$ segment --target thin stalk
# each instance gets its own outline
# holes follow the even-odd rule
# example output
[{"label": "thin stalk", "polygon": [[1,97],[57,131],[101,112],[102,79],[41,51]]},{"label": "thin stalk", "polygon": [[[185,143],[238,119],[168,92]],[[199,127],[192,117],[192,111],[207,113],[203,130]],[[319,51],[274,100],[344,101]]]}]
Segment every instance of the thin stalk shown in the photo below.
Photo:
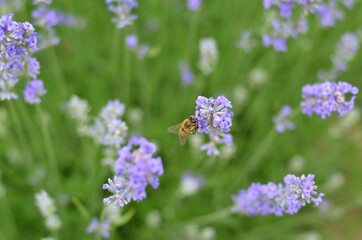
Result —
[{"label": "thin stalk", "polygon": [[113,94],[116,96],[118,95],[117,92],[117,77],[119,77],[118,73],[119,67],[119,59],[120,43],[119,45],[120,37],[120,33],[119,29],[115,28],[115,30],[113,40],[112,48],[110,48],[111,52],[110,55],[113,63],[111,73],[112,71],[111,80],[111,85],[113,90]]},{"label": "thin stalk", "polygon": [[[124,89],[123,96],[124,94],[124,101],[126,105],[129,105],[130,101],[131,91],[130,72],[130,62],[129,53],[127,48],[125,44],[124,45],[123,51],[124,63],[124,69],[123,82],[122,89]],[[127,34],[127,29],[125,29],[125,37]]]},{"label": "thin stalk", "polygon": [[52,141],[48,130],[48,126],[45,118],[44,113],[40,105],[36,105],[36,109],[39,116],[42,134],[44,139],[45,148],[49,162],[49,166],[52,174],[50,176],[54,177],[55,182],[59,185],[59,175],[56,157],[55,158],[55,153]]},{"label": "thin stalk", "polygon": [[55,52],[54,47],[50,47],[49,51],[51,56],[51,59],[53,67],[58,84],[58,88],[60,92],[62,98],[64,98],[68,95],[67,93],[67,89],[66,84],[65,77],[63,73],[57,56]]},{"label": "thin stalk", "polygon": [[[230,216],[232,212],[230,207],[228,207],[212,213],[199,216],[186,221],[186,223],[190,223],[200,225],[204,225],[214,223],[221,220],[225,219]],[[184,222],[180,224],[185,226],[185,222]]]}]

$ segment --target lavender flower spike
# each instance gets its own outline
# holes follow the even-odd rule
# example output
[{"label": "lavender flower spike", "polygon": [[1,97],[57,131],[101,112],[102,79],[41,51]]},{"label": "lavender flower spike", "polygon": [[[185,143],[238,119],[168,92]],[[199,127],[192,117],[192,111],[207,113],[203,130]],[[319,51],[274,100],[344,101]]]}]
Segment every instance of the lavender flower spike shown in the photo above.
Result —
[{"label": "lavender flower spike", "polygon": [[275,125],[276,130],[278,133],[282,133],[289,129],[289,130],[293,130],[295,127],[294,123],[286,119],[290,116],[292,112],[292,108],[288,105],[284,105],[280,111],[278,115],[273,117],[272,120]]},{"label": "lavender flower spike", "polygon": [[202,0],[188,0],[187,5],[188,9],[190,9],[192,11],[197,11],[200,7],[202,3]]},{"label": "lavender flower spike", "polygon": [[136,0],[105,0],[106,3],[109,11],[114,13],[117,16],[112,18],[112,22],[114,22],[118,28],[123,28],[133,23],[133,21],[137,19],[137,16],[131,14],[132,9],[138,7],[138,4]]},{"label": "lavender flower spike", "polygon": [[208,98],[201,96],[199,96],[196,101],[196,112],[195,114],[198,120],[199,126],[199,132],[202,132],[213,135],[217,135],[220,133],[225,133],[229,132],[232,124],[232,120],[233,114],[230,110],[232,106],[231,102],[224,96],[220,96],[215,99],[211,97],[212,98]]},{"label": "lavender flower spike", "polygon": [[[355,95],[359,92],[358,88],[348,83],[344,82],[329,82],[327,81],[323,83],[318,83],[311,85],[305,85],[302,89],[302,93],[303,101],[301,102],[302,112],[310,117],[314,113],[321,116],[322,120],[333,113],[331,112],[338,112],[340,117],[344,115],[354,107]],[[349,93],[353,95],[348,102],[346,99],[346,94],[350,94]]]},{"label": "lavender flower spike", "polygon": [[267,184],[254,183],[246,190],[240,190],[238,194],[233,196],[234,206],[232,209],[233,212],[238,212],[249,216],[262,215],[268,215],[273,214],[277,216],[281,216],[286,213],[292,215],[298,212],[303,207],[310,203],[314,203],[314,206],[318,206],[322,203],[323,193],[318,194],[316,190],[317,188],[314,181],[314,174],[308,174],[306,178],[303,174],[300,178],[290,174],[284,178],[284,183],[277,184],[270,182]]},{"label": "lavender flower spike", "polygon": [[151,185],[155,190],[159,185],[159,178],[163,173],[163,167],[161,157],[153,157],[153,155],[156,151],[156,146],[142,137],[132,137],[129,141],[128,145],[120,149],[118,153],[119,157],[115,165],[115,169],[116,175],[113,180],[108,178],[108,184],[103,184],[103,188],[114,194],[102,201],[107,205],[111,205],[115,207],[121,206],[122,207],[131,201],[131,200],[140,201],[146,198],[146,189],[147,185]]}]

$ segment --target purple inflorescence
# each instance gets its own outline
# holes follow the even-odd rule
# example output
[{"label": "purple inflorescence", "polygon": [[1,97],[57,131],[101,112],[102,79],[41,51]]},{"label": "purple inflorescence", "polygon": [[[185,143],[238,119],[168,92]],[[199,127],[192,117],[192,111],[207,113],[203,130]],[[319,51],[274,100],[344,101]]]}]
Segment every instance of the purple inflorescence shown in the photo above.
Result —
[{"label": "purple inflorescence", "polygon": [[232,108],[231,102],[224,96],[220,96],[215,99],[211,97],[212,98],[208,98],[201,96],[199,96],[196,101],[196,111],[195,115],[198,121],[199,128],[199,132],[205,133],[209,135],[210,139],[209,143],[201,147],[201,150],[206,150],[208,155],[218,155],[219,152],[215,146],[221,143],[231,145],[233,141],[231,134],[227,134],[230,130],[232,123],[233,113],[230,109]]},{"label": "purple inflorescence", "polygon": [[350,0],[344,3],[334,0],[330,0],[327,5],[319,1],[309,0],[290,0],[286,1],[278,0],[263,0],[265,10],[266,9],[270,9],[274,7],[278,8],[280,14],[276,17],[272,16],[272,18],[268,21],[272,23],[272,27],[271,31],[263,35],[263,42],[264,46],[274,46],[275,51],[284,52],[287,50],[287,38],[296,38],[301,34],[307,32],[308,28],[308,15],[316,15],[320,18],[322,27],[334,26],[336,21],[344,18],[344,13],[341,9],[341,7],[349,8],[354,7]]},{"label": "purple inflorescence", "polygon": [[354,58],[357,53],[359,49],[359,40],[355,33],[347,33],[342,35],[341,40],[337,44],[335,52],[331,59],[332,61],[332,68],[328,71],[320,70],[318,73],[318,79],[325,81],[334,81],[338,79],[340,74],[341,73],[347,70],[348,66],[348,62],[350,62]]},{"label": "purple inflorescence", "polygon": [[112,18],[112,22],[115,23],[118,28],[123,28],[133,23],[133,21],[137,19],[136,15],[131,14],[132,9],[138,7],[138,2],[135,0],[105,0],[107,7],[110,12],[113,12],[117,16]]},{"label": "purple inflorescence", "polygon": [[[302,88],[302,93],[303,101],[301,102],[302,112],[310,117],[314,113],[321,116],[322,119],[326,118],[326,117],[331,115],[331,113],[337,111],[341,117],[354,107],[355,96],[358,92],[358,88],[348,83],[344,82],[329,82],[327,81],[323,83],[317,83],[312,85],[308,84]],[[346,99],[346,94],[350,94],[349,93],[353,95],[348,102]]]},{"label": "purple inflorescence", "polygon": [[159,178],[163,173],[163,167],[161,157],[153,157],[153,155],[156,151],[156,146],[142,137],[132,137],[127,145],[121,148],[118,153],[119,157],[115,165],[115,175],[114,179],[108,179],[108,183],[103,185],[103,189],[106,189],[113,194],[113,195],[103,200],[106,205],[111,205],[115,207],[120,206],[122,207],[131,201],[131,200],[140,201],[146,197],[146,188],[148,184],[156,189],[159,185]]},{"label": "purple inflorescence", "polygon": [[99,218],[94,217],[89,225],[86,230],[87,233],[90,234],[98,232],[102,235],[103,238],[109,238],[110,236],[110,228],[111,222],[109,219],[105,219],[101,224],[98,219]]},{"label": "purple inflorescence", "polygon": [[192,11],[197,11],[200,7],[202,3],[202,0],[188,0],[187,3],[188,10],[189,8]]},{"label": "purple inflorescence", "polygon": [[290,121],[287,119],[292,113],[292,108],[288,105],[284,105],[280,111],[278,115],[273,117],[272,120],[275,125],[276,131],[279,133],[283,133],[287,130],[293,130],[295,127],[294,123]]},{"label": "purple inflorescence", "polygon": [[40,103],[40,98],[38,97],[46,93],[41,80],[35,80],[40,70],[39,62],[34,58],[31,55],[38,50],[37,43],[37,34],[34,30],[34,27],[28,22],[21,23],[12,20],[13,14],[2,15],[0,19],[0,47],[1,45],[0,54],[0,100],[5,100],[16,99],[18,98],[17,94],[12,91],[18,82],[20,77],[24,76],[28,80],[30,80],[24,92],[25,100],[29,103]]},{"label": "purple inflorescence", "polygon": [[94,140],[100,144],[110,147],[118,148],[125,143],[125,139],[127,135],[128,128],[125,122],[120,118],[124,115],[125,108],[124,104],[123,104],[117,100],[113,100],[108,102],[106,106],[104,106],[99,115],[89,129],[89,135],[94,138]]},{"label": "purple inflorescence", "polygon": [[72,15],[64,12],[49,8],[49,6],[52,2],[51,0],[43,1],[33,0],[33,4],[37,7],[31,13],[33,19],[34,25],[39,27],[43,30],[38,34],[39,44],[39,48],[41,49],[55,45],[59,44],[60,40],[54,28],[59,25],[64,25],[70,27],[78,27],[82,26],[82,22],[79,19]]},{"label": "purple inflorescence", "polygon": [[306,178],[303,174],[300,178],[290,174],[284,178],[284,184],[281,183],[277,184],[270,182],[267,184],[254,183],[247,189],[240,190],[238,194],[233,196],[234,205],[232,209],[233,212],[238,212],[249,216],[262,215],[268,215],[273,214],[277,216],[282,216],[284,213],[292,215],[298,212],[303,207],[312,202],[314,203],[314,206],[319,206],[322,202],[323,193],[316,193],[317,186],[315,184],[313,174],[308,174]]},{"label": "purple inflorescence", "polygon": [[179,62],[180,78],[183,84],[186,85],[191,85],[193,83],[194,79],[194,74],[191,70],[188,61],[184,60],[183,60]]},{"label": "purple inflorescence", "polygon": [[31,104],[37,104],[41,102],[40,97],[46,93],[46,90],[44,89],[44,85],[42,81],[40,80],[31,80],[27,85],[24,91],[24,95],[25,101]]}]

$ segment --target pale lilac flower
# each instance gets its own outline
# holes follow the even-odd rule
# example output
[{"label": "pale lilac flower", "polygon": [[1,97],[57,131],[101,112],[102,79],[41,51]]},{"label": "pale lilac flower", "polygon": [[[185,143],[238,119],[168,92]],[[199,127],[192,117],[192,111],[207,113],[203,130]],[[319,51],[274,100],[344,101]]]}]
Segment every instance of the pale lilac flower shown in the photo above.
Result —
[{"label": "pale lilac flower", "polygon": [[44,95],[46,93],[46,89],[45,91],[44,86],[43,81],[39,80],[31,80],[27,85],[24,91],[24,97],[25,101],[31,104],[37,104],[41,102],[40,97]]},{"label": "pale lilac flower", "polygon": [[179,62],[180,78],[184,85],[191,85],[193,83],[194,79],[194,75],[190,68],[189,63],[185,60],[183,60]]},{"label": "pale lilac flower", "polygon": [[87,227],[86,231],[88,234],[97,233],[101,233],[102,237],[105,238],[109,238],[110,236],[110,228],[111,222],[109,219],[105,219],[101,224],[98,219],[99,218],[94,217],[91,222],[89,226]]},{"label": "pale lilac flower", "polygon": [[62,222],[61,221],[56,213],[57,209],[54,201],[48,194],[45,190],[41,190],[40,192],[35,194],[36,204],[39,209],[39,210],[45,221],[45,225],[49,230],[54,231],[58,231],[61,226]]},{"label": "pale lilac flower", "polygon": [[111,205],[114,207],[123,206],[130,202],[131,200],[140,201],[146,198],[146,189],[147,185],[151,185],[154,189],[158,188],[159,182],[159,178],[163,173],[163,167],[161,157],[153,157],[153,155],[156,151],[156,146],[142,137],[132,137],[127,145],[121,148],[118,153],[119,157],[115,165],[115,170],[116,174],[113,180],[108,178],[108,183],[103,185],[103,189],[106,189],[113,194],[113,195],[104,199],[103,202],[107,205]]},{"label": "pale lilac flower", "polygon": [[256,40],[252,38],[251,33],[250,31],[243,31],[245,32],[241,32],[241,34],[240,39],[235,42],[235,46],[242,49],[246,52],[250,52],[257,44]]},{"label": "pale lilac flower", "polygon": [[202,72],[205,76],[209,75],[213,72],[218,60],[218,53],[217,44],[214,38],[204,38],[200,40],[199,49],[200,53],[200,57],[198,66]]},{"label": "pale lilac flower", "polygon": [[131,49],[135,49],[138,45],[138,39],[137,35],[133,34],[128,35],[126,36],[126,40],[125,40],[127,48]]},{"label": "pale lilac flower", "polygon": [[38,39],[39,37],[39,48],[41,49],[59,44],[60,40],[56,32],[55,27],[61,25],[72,27],[76,27],[78,28],[83,27],[84,24],[82,20],[70,14],[64,12],[49,8],[49,5],[53,2],[49,0],[36,0],[32,2],[36,7],[31,14],[33,19],[34,25],[39,27],[43,30],[39,34]]},{"label": "pale lilac flower", "polygon": [[287,130],[293,130],[295,127],[294,123],[288,120],[288,115],[289,117],[292,113],[292,108],[288,105],[284,105],[280,111],[278,115],[273,117],[272,120],[275,125],[276,131],[279,133],[283,133]]},{"label": "pale lilac flower", "polygon": [[318,206],[322,203],[323,193],[318,194],[316,190],[317,188],[314,181],[314,174],[308,174],[306,178],[303,174],[300,178],[290,174],[284,178],[284,183],[277,184],[270,182],[267,184],[254,183],[246,190],[240,190],[238,194],[232,197],[235,205],[233,206],[232,211],[241,213],[248,216],[263,215],[268,215],[273,214],[277,216],[282,216],[284,213],[292,215],[298,212],[303,207],[310,203],[314,203],[314,206]]},{"label": "pale lilac flower", "polygon": [[[331,112],[338,112],[340,117],[342,116],[352,109],[353,109],[354,105],[355,96],[358,92],[358,88],[348,83],[344,82],[338,82],[336,83],[327,81],[323,83],[317,83],[312,85],[308,84],[302,88],[302,93],[303,101],[301,102],[302,112],[310,117],[314,113],[321,116],[322,120],[333,113]],[[353,96],[347,102],[346,94],[352,94]]]},{"label": "pale lilac flower", "polygon": [[102,109],[100,115],[100,116],[103,120],[107,121],[111,119],[114,119],[122,117],[125,111],[125,105],[118,100],[110,100]]},{"label": "pale lilac flower", "polygon": [[191,196],[197,193],[204,185],[204,178],[200,176],[198,176],[190,172],[184,172],[181,178],[181,183],[179,191],[182,196]]},{"label": "pale lilac flower", "polygon": [[227,146],[231,146],[233,143],[233,138],[231,134],[220,133],[220,134],[213,136],[210,135],[210,139],[209,142],[201,146],[200,149],[202,151],[206,151],[206,154],[209,156],[219,156],[220,154],[220,152],[217,147],[223,144]]},{"label": "pale lilac flower", "polygon": [[105,0],[107,7],[109,11],[114,13],[117,16],[112,18],[112,22],[115,23],[118,28],[123,28],[127,26],[132,24],[137,18],[137,15],[134,15],[131,13],[132,9],[138,7],[138,4],[136,0]]},{"label": "pale lilac flower", "polygon": [[221,144],[230,145],[234,142],[231,134],[227,134],[230,130],[232,124],[233,112],[231,112],[232,105],[230,101],[224,96],[220,96],[215,99],[211,97],[212,98],[208,98],[201,96],[199,96],[196,101],[196,109],[195,116],[198,120],[199,132],[209,134],[210,141],[200,147],[200,150],[206,151],[208,156],[218,156],[220,153],[216,146]]},{"label": "pale lilac flower", "polygon": [[354,58],[357,53],[359,49],[359,40],[355,33],[347,33],[343,34],[340,40],[337,44],[335,52],[331,59],[332,61],[332,66],[329,71],[321,70],[318,71],[318,78],[323,81],[334,81],[339,78],[340,73],[346,71],[348,67],[348,63]]},{"label": "pale lilac flower", "polygon": [[197,11],[200,7],[202,3],[202,0],[188,0],[187,3],[187,7],[192,11]]}]

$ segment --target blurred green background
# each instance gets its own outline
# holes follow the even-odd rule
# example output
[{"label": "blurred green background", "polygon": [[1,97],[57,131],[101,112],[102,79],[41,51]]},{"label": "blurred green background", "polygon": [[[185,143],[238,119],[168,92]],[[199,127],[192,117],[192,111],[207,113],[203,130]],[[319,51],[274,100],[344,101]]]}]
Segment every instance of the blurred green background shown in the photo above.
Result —
[{"label": "blurred green background", "polygon": [[[288,42],[288,52],[276,53],[273,49],[257,46],[248,53],[234,47],[241,31],[250,30],[259,34],[266,22],[262,1],[205,1],[198,12],[191,12],[186,7],[186,1],[180,0],[140,1],[135,13],[139,16],[132,26],[119,30],[111,22],[112,14],[107,11],[104,1],[78,1],[64,0],[54,2],[51,7],[83,17],[86,23],[85,29],[57,28],[62,42],[57,46],[39,51],[36,56],[41,65],[41,75],[48,92],[42,99],[41,107],[46,122],[58,167],[59,179],[49,172],[47,143],[42,133],[42,124],[38,109],[19,100],[13,102],[17,115],[10,111],[6,102],[1,102],[0,106],[6,116],[3,122],[0,149],[1,162],[0,239],[38,239],[49,235],[35,203],[34,194],[44,188],[55,200],[62,225],[57,239],[94,239],[84,231],[92,219],[83,216],[72,199],[76,198],[87,210],[90,216],[99,216],[103,206],[102,199],[110,194],[100,188],[112,174],[108,167],[101,165],[102,147],[96,146],[91,140],[77,136],[74,123],[62,112],[62,106],[74,93],[90,102],[93,116],[110,100],[117,99],[126,104],[126,119],[130,133],[138,133],[158,145],[158,154],[162,157],[165,171],[156,190],[148,187],[148,197],[141,202],[133,202],[125,207],[124,212],[135,210],[134,216],[128,223],[112,230],[110,239],[202,239],[192,235],[192,231],[207,229],[214,233],[214,239],[362,239],[362,197],[361,186],[362,134],[360,121],[347,125],[337,137],[332,132],[340,130],[342,119],[335,115],[324,120],[299,114],[294,120],[297,129],[283,134],[276,134],[271,119],[285,103],[297,109],[301,100],[301,86],[317,82],[317,70],[331,68],[330,59],[342,34],[359,30],[362,20],[362,4],[356,4],[354,8],[346,11],[346,17],[332,28],[320,29],[318,20],[311,17],[309,33]],[[281,182],[287,173],[302,174],[314,173],[319,192],[324,192],[331,207],[325,211],[309,206],[292,216],[249,217],[238,215],[217,215],[232,204],[231,196],[254,182]],[[222,94],[232,100],[234,115],[232,130],[236,152],[230,156],[209,157],[193,148],[193,138],[180,148],[176,135],[166,133],[167,128],[194,113],[196,96],[214,97]],[[212,36],[218,43],[219,61],[210,77],[203,77],[197,66],[199,39]],[[177,196],[183,171],[191,171],[205,177],[205,185],[198,194],[183,199]],[[141,43],[149,43],[152,54],[142,61],[125,49],[124,36],[132,33],[137,34]],[[340,79],[361,88],[361,56],[360,51]],[[196,76],[195,84],[185,87],[179,79],[178,61],[187,57]],[[250,74],[257,68],[266,72],[266,83],[253,88]],[[34,8],[28,0],[24,10],[15,13],[14,19],[18,21],[31,21],[30,12]],[[132,109],[140,109],[144,115],[141,123],[130,121],[128,114]],[[247,90],[245,101],[240,101],[239,88]],[[159,224],[150,224],[152,217],[157,216]],[[361,98],[356,98],[356,108],[360,109]]]}]

